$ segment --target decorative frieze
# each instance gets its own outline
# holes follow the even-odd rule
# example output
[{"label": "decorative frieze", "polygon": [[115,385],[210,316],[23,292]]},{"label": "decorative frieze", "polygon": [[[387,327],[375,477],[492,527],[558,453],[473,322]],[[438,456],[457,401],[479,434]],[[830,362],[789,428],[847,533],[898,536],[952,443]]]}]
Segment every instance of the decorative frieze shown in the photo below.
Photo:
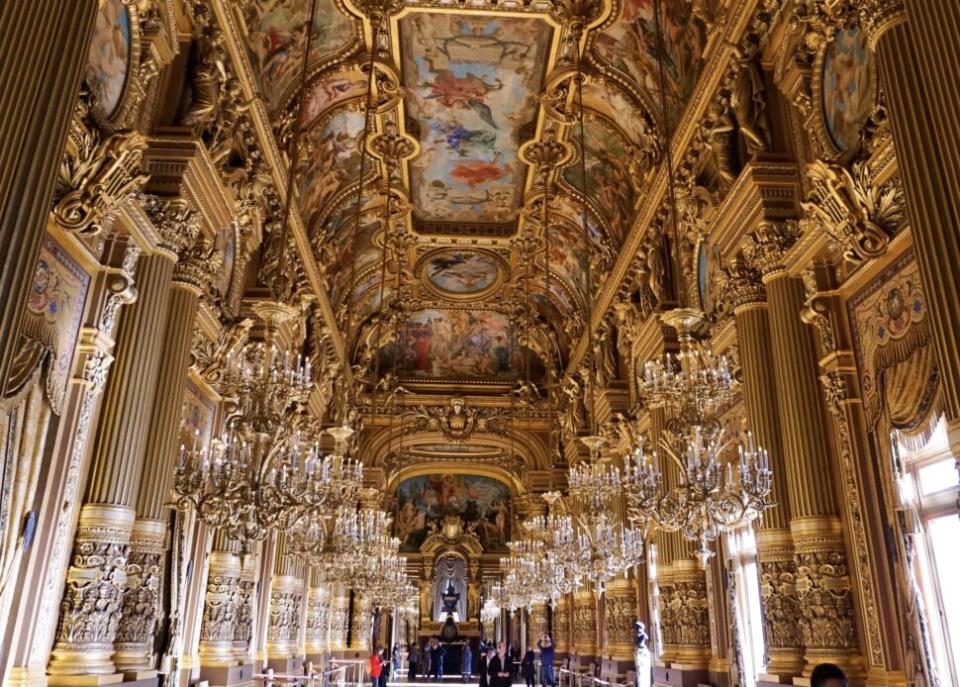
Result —
[{"label": "decorative frieze", "polygon": [[301,610],[303,599],[303,583],[299,578],[289,575],[274,575],[270,591],[269,620],[267,638],[268,653],[270,657],[291,657],[296,654],[301,620]]},{"label": "decorative frieze", "polygon": [[200,634],[200,644],[199,651],[202,664],[206,666],[217,665],[234,665],[234,641],[236,633],[237,611],[242,568],[238,554],[225,551],[213,551],[210,555],[210,559]]},{"label": "decorative frieze", "polygon": [[163,582],[164,548],[166,529],[163,521],[137,520],[134,525],[127,562],[127,585],[124,592],[120,620],[115,641],[117,653],[114,660],[118,668],[126,670],[148,670],[153,668],[153,649],[156,624],[161,612],[160,595]]}]

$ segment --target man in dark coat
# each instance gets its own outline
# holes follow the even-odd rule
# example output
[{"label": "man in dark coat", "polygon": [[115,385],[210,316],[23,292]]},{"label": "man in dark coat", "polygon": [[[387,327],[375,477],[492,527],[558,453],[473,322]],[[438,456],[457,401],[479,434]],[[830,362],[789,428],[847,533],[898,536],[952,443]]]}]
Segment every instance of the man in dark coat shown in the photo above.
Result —
[{"label": "man in dark coat", "polygon": [[490,687],[511,687],[512,683],[512,663],[507,651],[506,641],[499,641],[497,653],[488,661],[488,675]]}]

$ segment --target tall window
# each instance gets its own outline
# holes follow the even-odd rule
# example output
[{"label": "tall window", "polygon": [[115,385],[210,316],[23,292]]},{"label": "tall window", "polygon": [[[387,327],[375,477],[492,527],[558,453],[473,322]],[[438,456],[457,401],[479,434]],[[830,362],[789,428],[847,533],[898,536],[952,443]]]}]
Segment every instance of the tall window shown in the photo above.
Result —
[{"label": "tall window", "polygon": [[901,502],[911,516],[907,521],[912,525],[914,549],[913,573],[921,592],[928,624],[932,655],[941,684],[960,684],[960,590],[955,577],[960,567],[960,522],[957,512],[957,496],[958,476],[954,459],[950,453],[945,426],[941,420],[928,443],[920,449],[910,451],[897,441],[897,451],[901,458],[903,470],[899,480]]},{"label": "tall window", "polygon": [[743,676],[742,685],[756,685],[759,675],[765,667],[765,647],[757,556],[756,539],[752,526],[748,525],[731,533],[726,536],[727,553],[736,594],[733,612],[739,637],[742,660]]}]

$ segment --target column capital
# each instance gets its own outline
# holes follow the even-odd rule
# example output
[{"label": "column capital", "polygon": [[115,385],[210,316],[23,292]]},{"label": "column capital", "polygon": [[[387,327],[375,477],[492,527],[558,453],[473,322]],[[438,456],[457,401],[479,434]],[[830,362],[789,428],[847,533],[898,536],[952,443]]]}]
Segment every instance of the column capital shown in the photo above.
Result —
[{"label": "column capital", "polygon": [[745,236],[744,255],[747,260],[759,269],[765,283],[769,278],[785,270],[784,260],[786,253],[799,237],[799,230],[796,222],[791,220],[779,222],[764,220],[758,223],[757,228]]},{"label": "column capital", "polygon": [[739,310],[746,307],[766,303],[766,292],[763,284],[761,271],[751,264],[742,256],[738,256],[724,269],[725,283],[725,294],[732,307],[734,314]]},{"label": "column capital", "polygon": [[180,197],[166,198],[150,195],[144,204],[144,209],[159,233],[160,240],[159,245],[160,249],[173,255],[174,260],[183,252],[195,244],[200,233],[201,223],[201,216],[192,205],[188,199]]},{"label": "column capital", "polygon": [[891,29],[898,25],[907,21],[907,14],[904,0],[861,0],[858,7],[859,17],[859,22],[866,35],[870,49],[875,50],[880,39]]}]

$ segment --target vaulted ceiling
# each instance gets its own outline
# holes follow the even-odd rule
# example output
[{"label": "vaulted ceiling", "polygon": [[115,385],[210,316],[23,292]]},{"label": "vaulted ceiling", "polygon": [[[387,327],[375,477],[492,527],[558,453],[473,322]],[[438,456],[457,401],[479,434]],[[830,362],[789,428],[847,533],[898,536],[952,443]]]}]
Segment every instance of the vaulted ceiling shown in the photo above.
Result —
[{"label": "vaulted ceiling", "polygon": [[[584,326],[588,290],[600,285],[628,234],[663,146],[652,0],[493,2],[489,0],[456,3],[437,0],[351,4],[343,0],[318,0],[305,101],[298,119],[297,98],[311,0],[257,0],[246,5],[245,31],[250,61],[282,148],[299,135],[299,206],[337,318],[355,364],[396,370],[400,379],[460,386],[561,371]],[[670,120],[678,118],[700,75],[706,32],[687,0],[665,0],[664,75]],[[577,46],[583,46],[583,133],[577,107]],[[533,304],[533,318],[517,319],[518,305]],[[385,21],[370,23],[371,9],[384,13]],[[578,32],[580,15],[587,18],[586,32]]]}]

